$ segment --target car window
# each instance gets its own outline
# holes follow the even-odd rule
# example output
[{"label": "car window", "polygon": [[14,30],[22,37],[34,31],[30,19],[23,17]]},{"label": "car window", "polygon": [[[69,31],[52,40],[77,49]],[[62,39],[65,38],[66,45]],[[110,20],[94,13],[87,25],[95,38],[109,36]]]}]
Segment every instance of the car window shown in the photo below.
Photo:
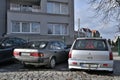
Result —
[{"label": "car window", "polygon": [[61,49],[63,49],[67,48],[66,44],[62,42],[59,42],[59,43],[61,47]]},{"label": "car window", "polygon": [[14,41],[15,44],[17,45],[21,45],[25,43],[28,43],[24,40],[19,38],[15,38]]},{"label": "car window", "polygon": [[5,40],[4,40],[3,44],[2,42],[3,46],[9,46],[9,47],[14,45],[14,40],[12,39],[7,39]]},{"label": "car window", "polygon": [[61,45],[57,42],[52,42],[50,45],[50,49],[57,50],[62,49]]},{"label": "car window", "polygon": [[45,41],[32,41],[28,43],[27,47],[32,48],[37,48],[42,49],[46,48],[47,44],[47,42]]},{"label": "car window", "polygon": [[73,49],[82,50],[108,50],[108,48],[105,40],[94,40],[90,39],[92,40],[86,39],[87,40],[81,39],[80,40],[76,40],[75,45],[74,43]]}]

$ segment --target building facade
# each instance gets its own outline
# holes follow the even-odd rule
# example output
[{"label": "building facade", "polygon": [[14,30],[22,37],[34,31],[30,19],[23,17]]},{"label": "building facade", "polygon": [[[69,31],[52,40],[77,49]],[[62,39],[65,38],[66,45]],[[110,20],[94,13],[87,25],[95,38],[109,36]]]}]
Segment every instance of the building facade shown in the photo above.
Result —
[{"label": "building facade", "polygon": [[[68,44],[72,42],[74,38],[74,0],[1,0],[4,4],[3,3],[5,10],[6,11],[2,14],[6,13],[6,15],[4,17],[5,20],[4,25],[1,31],[4,31],[0,34],[5,34],[5,36],[11,36],[20,37],[28,40],[32,40],[49,39],[56,39],[65,41]],[[0,22],[0,23],[4,23],[2,22]],[[0,4],[2,4],[1,2]]]},{"label": "building facade", "polygon": [[97,37],[95,38],[100,37],[101,37],[100,34],[101,33],[97,30],[92,30],[88,28],[81,28],[80,30],[76,31],[74,31],[74,38],[81,37],[87,37],[91,38],[92,37]]},{"label": "building facade", "polygon": [[100,34],[101,33],[97,30],[92,30],[92,36],[95,37],[101,37]]},{"label": "building facade", "polygon": [[7,27],[7,21],[6,20],[7,16],[7,12],[6,8],[7,10],[6,0],[1,0],[0,5],[0,37],[2,37],[5,33],[6,35]]}]

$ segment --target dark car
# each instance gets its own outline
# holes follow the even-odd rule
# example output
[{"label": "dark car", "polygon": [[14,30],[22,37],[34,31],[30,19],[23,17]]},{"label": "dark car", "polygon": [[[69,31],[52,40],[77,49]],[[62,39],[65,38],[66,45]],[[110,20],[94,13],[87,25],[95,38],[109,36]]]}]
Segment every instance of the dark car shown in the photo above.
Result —
[{"label": "dark car", "polygon": [[16,59],[17,59],[22,62],[25,66],[33,65],[36,66],[40,66],[45,65],[51,68],[54,68],[57,62],[58,63],[63,62],[68,60],[68,51],[69,51],[66,46],[65,43],[64,43],[60,41],[33,41],[29,43],[28,44],[26,47],[22,48],[18,48],[14,49],[14,53],[13,53]]},{"label": "dark car", "polygon": [[13,53],[12,55],[14,48],[21,47],[25,44],[27,43],[27,41],[23,39],[15,37],[3,37],[5,38],[0,38],[0,62],[9,61],[7,60],[13,59]]}]

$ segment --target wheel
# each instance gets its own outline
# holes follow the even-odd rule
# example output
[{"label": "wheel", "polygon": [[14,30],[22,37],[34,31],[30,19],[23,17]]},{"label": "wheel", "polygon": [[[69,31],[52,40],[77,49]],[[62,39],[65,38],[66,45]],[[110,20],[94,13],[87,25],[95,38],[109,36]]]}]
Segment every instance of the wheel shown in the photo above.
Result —
[{"label": "wheel", "polygon": [[51,58],[50,62],[49,67],[53,69],[53,67],[54,69],[56,65],[56,61],[55,58]]},{"label": "wheel", "polygon": [[113,71],[109,71],[110,74],[113,74],[115,72]]},{"label": "wheel", "polygon": [[69,69],[69,71],[75,71],[75,69]]},{"label": "wheel", "polygon": [[30,66],[30,65],[23,63],[23,65],[25,68],[29,68]]}]

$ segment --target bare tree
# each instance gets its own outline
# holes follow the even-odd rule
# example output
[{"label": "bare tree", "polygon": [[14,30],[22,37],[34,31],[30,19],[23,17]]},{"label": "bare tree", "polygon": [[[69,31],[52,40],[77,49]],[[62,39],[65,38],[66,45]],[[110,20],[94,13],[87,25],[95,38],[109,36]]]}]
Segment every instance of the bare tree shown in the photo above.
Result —
[{"label": "bare tree", "polygon": [[107,22],[107,23],[112,21],[116,21],[117,25],[116,25],[119,29],[120,27],[120,0],[89,0],[91,5],[94,9],[96,11],[96,15],[98,16],[102,16],[102,21]]}]

